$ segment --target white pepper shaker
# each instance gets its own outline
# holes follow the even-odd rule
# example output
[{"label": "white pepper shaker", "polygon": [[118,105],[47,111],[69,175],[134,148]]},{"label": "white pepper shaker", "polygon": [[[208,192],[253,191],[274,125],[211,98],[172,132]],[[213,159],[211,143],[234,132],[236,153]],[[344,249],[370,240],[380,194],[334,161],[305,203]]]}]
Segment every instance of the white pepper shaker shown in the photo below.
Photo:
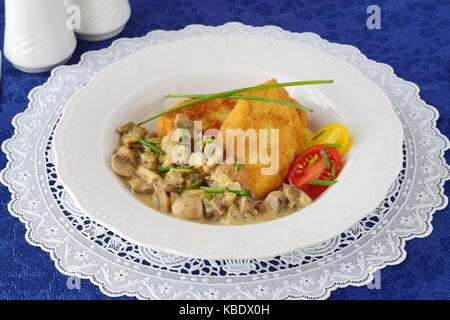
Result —
[{"label": "white pepper shaker", "polygon": [[77,9],[80,14],[80,22],[79,29],[74,30],[79,39],[89,41],[99,41],[111,38],[120,33],[124,28],[131,15],[131,8],[128,0],[64,0],[65,3],[69,10],[73,9]]},{"label": "white pepper shaker", "polygon": [[12,63],[14,67],[22,71],[34,73],[48,71],[56,66],[64,63],[71,58],[76,46],[76,39],[73,31],[68,27],[66,22],[67,16],[67,10],[62,0],[5,0],[5,30],[4,53],[6,58]]}]

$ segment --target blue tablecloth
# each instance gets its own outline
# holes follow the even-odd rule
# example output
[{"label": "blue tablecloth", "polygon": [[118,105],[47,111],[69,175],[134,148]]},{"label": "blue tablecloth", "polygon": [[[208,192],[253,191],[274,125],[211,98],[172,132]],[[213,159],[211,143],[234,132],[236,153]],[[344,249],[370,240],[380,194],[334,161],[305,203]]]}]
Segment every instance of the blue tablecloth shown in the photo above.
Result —
[{"label": "blue tablecloth", "polygon": [[[137,37],[156,29],[179,29],[190,24],[218,25],[231,21],[238,21],[251,25],[277,25],[287,30],[298,32],[311,31],[331,41],[355,45],[371,59],[391,65],[398,76],[418,84],[421,89],[421,97],[440,111],[438,126],[448,137],[450,129],[450,2],[446,0],[369,1],[351,0],[328,1],[284,0],[131,0],[132,16],[124,31],[118,37]],[[66,284],[67,277],[58,272],[48,253],[30,245],[24,240],[25,226],[8,213],[7,206],[11,196],[3,185],[0,189],[0,299],[110,299],[87,280],[82,280],[80,290],[68,290]],[[450,299],[450,208],[436,213],[433,220],[434,231],[428,238],[411,240],[406,244],[407,258],[402,264],[385,268],[381,272],[381,289],[370,289],[366,287],[347,287],[333,292],[330,299]],[[27,93],[33,88],[44,83],[50,74],[26,74],[16,70],[3,58],[0,110],[0,142],[14,134],[11,122],[13,116],[27,107]],[[369,30],[366,25],[367,6],[377,3],[381,9],[381,30]],[[108,47],[112,40],[95,43],[80,41],[73,57],[67,64],[77,63],[81,54],[87,51]],[[4,2],[0,1],[0,34],[4,29]],[[0,169],[6,165],[5,155],[0,153]]]}]

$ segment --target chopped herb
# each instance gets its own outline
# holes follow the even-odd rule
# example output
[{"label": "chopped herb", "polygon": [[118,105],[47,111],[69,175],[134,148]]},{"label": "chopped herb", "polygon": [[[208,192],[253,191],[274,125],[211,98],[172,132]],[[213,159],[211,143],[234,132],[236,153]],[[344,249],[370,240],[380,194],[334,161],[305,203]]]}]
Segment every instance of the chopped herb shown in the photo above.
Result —
[{"label": "chopped herb", "polygon": [[247,190],[231,190],[229,189],[226,191],[234,193],[238,196],[250,196],[250,192]]},{"label": "chopped herb", "polygon": [[307,184],[316,185],[330,186],[333,185],[338,182],[337,181],[321,180],[319,180],[315,179],[311,181]]},{"label": "chopped herb", "polygon": [[174,165],[169,165],[171,166],[157,168],[156,170],[159,172],[167,172],[171,170],[172,169],[189,170],[194,168],[196,166],[183,166],[177,167]]},{"label": "chopped herb", "polygon": [[169,165],[171,166],[157,168],[156,170],[159,172],[166,172],[171,171],[169,170],[176,167],[173,165]]},{"label": "chopped herb", "polygon": [[341,145],[339,144],[328,143],[324,143],[323,145],[329,147],[341,148]]},{"label": "chopped herb", "polygon": [[327,149],[322,149],[322,151],[321,151],[323,156],[324,162],[327,168],[330,168],[330,163],[327,151],[325,150]]},{"label": "chopped herb", "polygon": [[239,172],[241,169],[241,163],[238,161],[237,160],[236,166],[236,170]]},{"label": "chopped herb", "polygon": [[200,185],[204,182],[204,179],[198,179],[196,180],[190,185],[180,191],[180,195],[181,194],[196,187]]},{"label": "chopped herb", "polygon": [[331,173],[334,180],[336,179],[336,165],[334,161],[332,162]]},{"label": "chopped herb", "polygon": [[143,121],[138,124],[139,126],[158,118],[164,115],[181,109],[201,102],[217,98],[223,98],[238,93],[246,92],[264,89],[271,88],[284,87],[304,85],[309,85],[322,84],[333,83],[333,80],[314,80],[312,81],[304,81],[281,83],[271,84],[267,84],[250,87],[244,88],[212,94],[208,95],[204,97],[198,98],[188,102],[169,109],[159,113]]},{"label": "chopped herb", "polygon": [[216,139],[208,139],[206,140],[202,140],[197,142],[196,145],[205,144],[216,142]]},{"label": "chopped herb", "polygon": [[223,187],[199,187],[203,190],[210,193],[223,193],[227,191],[227,188]]},{"label": "chopped herb", "polygon": [[150,149],[156,153],[160,154],[164,153],[164,151],[155,145],[155,143],[151,140],[147,140],[140,138],[139,137],[138,142],[141,144]]},{"label": "chopped herb", "polygon": [[313,140],[315,140],[325,133],[325,130],[322,130],[316,134],[312,139]]},{"label": "chopped herb", "polygon": [[318,158],[318,155],[316,154],[315,153],[314,157],[309,160],[309,164],[311,164],[311,165],[315,163],[315,162]]},{"label": "chopped herb", "polygon": [[209,201],[211,201],[213,199],[213,195],[211,193],[205,192],[204,193],[202,196],[203,198]]},{"label": "chopped herb", "polygon": [[[289,102],[282,100],[251,96],[233,95],[226,96],[226,98],[242,99],[249,100],[253,100],[269,102],[275,103],[277,104],[291,106],[297,108],[302,109],[309,112],[313,112],[313,110],[311,109],[295,103]],[[170,94],[166,97],[173,98],[203,98],[209,96],[206,94]]]},{"label": "chopped herb", "polygon": [[250,194],[251,193],[247,190],[231,190],[225,187],[199,187],[203,190],[210,193],[221,193],[230,192],[234,193],[239,196],[249,196]]}]

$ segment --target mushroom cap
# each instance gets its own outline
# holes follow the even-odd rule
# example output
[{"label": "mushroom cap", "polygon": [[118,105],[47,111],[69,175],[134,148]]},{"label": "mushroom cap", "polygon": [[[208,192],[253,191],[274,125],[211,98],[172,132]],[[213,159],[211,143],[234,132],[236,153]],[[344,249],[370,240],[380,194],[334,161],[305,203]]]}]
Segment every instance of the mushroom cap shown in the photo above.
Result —
[{"label": "mushroom cap", "polygon": [[133,165],[129,160],[129,159],[120,154],[116,153],[111,158],[111,166],[115,173],[121,176],[126,177],[132,177],[135,171],[135,167]]},{"label": "mushroom cap", "polygon": [[201,197],[197,195],[183,195],[172,204],[172,211],[174,215],[185,219],[194,220],[198,220],[203,218],[203,203]]},{"label": "mushroom cap", "polygon": [[275,212],[279,212],[283,209],[286,204],[286,197],[285,193],[279,190],[275,190],[268,194],[264,202],[265,206],[275,211]]}]

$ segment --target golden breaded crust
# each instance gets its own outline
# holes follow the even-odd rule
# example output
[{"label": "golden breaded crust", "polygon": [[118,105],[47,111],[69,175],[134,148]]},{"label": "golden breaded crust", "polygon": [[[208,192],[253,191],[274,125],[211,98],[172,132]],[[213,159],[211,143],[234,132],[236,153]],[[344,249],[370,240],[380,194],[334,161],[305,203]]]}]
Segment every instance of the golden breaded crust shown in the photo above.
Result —
[{"label": "golden breaded crust", "polygon": [[[301,121],[303,127],[308,127],[307,111],[297,108],[296,109],[296,110],[298,114]],[[296,99],[290,98],[289,97],[289,102],[296,104],[300,104],[299,103]]]},{"label": "golden breaded crust", "polygon": [[[302,128],[301,130],[299,147],[297,150],[297,155],[301,153],[309,147],[311,138],[311,132],[308,128],[308,124],[307,113],[306,111],[298,108],[296,108],[297,113],[300,119],[301,125],[302,123]],[[289,98],[290,103],[299,104],[299,102],[293,98]]]},{"label": "golden breaded crust", "polygon": [[[252,128],[258,131],[258,129],[279,129],[279,168],[278,172],[272,175],[261,175],[261,168],[270,166],[259,163],[255,164],[249,164],[248,154],[246,154],[246,164],[241,165],[239,172],[235,165],[222,165],[224,170],[232,179],[241,183],[242,187],[251,191],[253,199],[258,200],[264,197],[272,191],[280,187],[286,177],[291,164],[299,150],[301,144],[302,128],[302,122],[306,123],[306,115],[302,121],[296,108],[268,102],[253,100],[246,100],[240,99],[223,123],[220,129],[226,140],[225,129],[241,129],[246,130]],[[288,101],[294,101],[289,96],[287,91],[283,88],[271,88],[241,94]],[[276,80],[272,79],[264,84],[276,83]],[[248,149],[248,143],[245,148]],[[270,138],[268,142],[270,145]]]},{"label": "golden breaded crust", "polygon": [[[176,114],[180,113],[184,114],[194,121],[202,121],[203,130],[214,128],[219,129],[225,119],[236,104],[238,99],[218,98],[198,103],[160,117],[157,123],[157,128],[158,134],[162,137],[174,129],[174,121]],[[194,99],[188,99],[181,101],[170,107],[171,108],[193,100]]]}]

